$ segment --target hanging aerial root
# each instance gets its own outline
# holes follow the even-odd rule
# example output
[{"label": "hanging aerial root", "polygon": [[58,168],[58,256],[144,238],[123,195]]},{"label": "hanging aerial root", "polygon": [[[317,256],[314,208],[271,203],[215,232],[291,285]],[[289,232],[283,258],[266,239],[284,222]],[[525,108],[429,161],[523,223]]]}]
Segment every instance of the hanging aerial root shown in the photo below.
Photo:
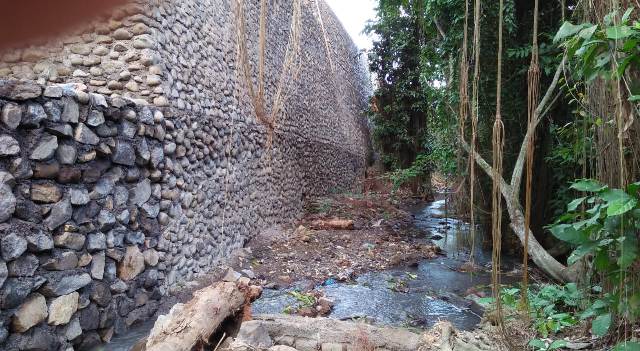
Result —
[{"label": "hanging aerial root", "polygon": [[[525,198],[525,228],[530,228],[531,220],[532,184],[535,144],[535,128],[532,128],[534,121],[540,93],[540,78],[541,74],[539,66],[538,39],[538,16],[539,0],[535,0],[533,17],[534,16],[532,47],[532,56],[528,74],[528,129],[532,131],[526,141],[527,145],[526,165]],[[521,304],[524,311],[528,312],[528,265],[529,235],[525,236],[523,258],[523,275]]]},{"label": "hanging aerial root", "polygon": [[472,127],[470,145],[471,150],[469,153],[469,165],[470,175],[469,179],[470,189],[470,232],[472,247],[470,261],[474,263],[475,237],[476,233],[475,222],[475,211],[474,207],[475,199],[475,183],[476,179],[475,170],[476,145],[479,107],[479,90],[480,68],[480,22],[481,18],[480,5],[480,0],[475,0],[474,7],[474,34],[473,39],[474,61],[474,72],[472,86],[471,123]]},{"label": "hanging aerial root", "polygon": [[300,48],[301,18],[301,0],[293,0],[290,31],[280,76],[273,100],[270,113],[266,107],[265,90],[265,73],[267,42],[267,25],[268,9],[267,0],[260,0],[259,34],[258,38],[259,44],[258,52],[257,87],[253,84],[253,76],[248,53],[247,44],[246,23],[244,13],[244,0],[237,0],[235,10],[236,24],[237,46],[240,77],[246,86],[248,94],[255,112],[257,121],[267,128],[267,148],[270,148],[273,140],[273,133],[277,126],[277,119],[283,109],[293,84],[297,78],[301,69]]}]

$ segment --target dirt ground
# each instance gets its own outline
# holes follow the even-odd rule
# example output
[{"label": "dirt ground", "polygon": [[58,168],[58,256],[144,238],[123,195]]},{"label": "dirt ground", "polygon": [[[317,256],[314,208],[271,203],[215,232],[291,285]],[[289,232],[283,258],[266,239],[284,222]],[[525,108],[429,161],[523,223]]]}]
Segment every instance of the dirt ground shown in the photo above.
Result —
[{"label": "dirt ground", "polygon": [[[387,193],[370,193],[366,195],[338,194],[316,200],[308,206],[307,213],[296,227],[290,228],[273,229],[262,233],[247,245],[254,251],[251,266],[258,280],[267,286],[289,286],[292,282],[303,281],[318,284],[331,278],[340,281],[349,280],[364,272],[384,270],[395,266],[416,264],[423,259],[435,258],[438,254],[438,247],[424,243],[424,235],[411,227],[411,214],[399,208],[399,202],[395,200]],[[352,229],[344,230],[326,228],[321,224],[331,219],[353,220]]]}]

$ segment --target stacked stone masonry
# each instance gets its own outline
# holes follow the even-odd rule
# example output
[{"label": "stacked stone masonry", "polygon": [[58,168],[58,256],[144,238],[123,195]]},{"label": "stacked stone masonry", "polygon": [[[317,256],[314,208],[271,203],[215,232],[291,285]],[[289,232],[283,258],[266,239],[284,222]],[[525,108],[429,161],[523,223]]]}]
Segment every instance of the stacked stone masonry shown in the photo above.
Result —
[{"label": "stacked stone masonry", "polygon": [[[39,46],[16,49],[0,55],[0,350],[77,350],[90,349],[153,315],[171,287],[209,272],[260,230],[299,218],[306,199],[333,191],[352,189],[363,174],[369,147],[363,112],[367,106],[370,85],[363,58],[324,1],[302,0],[301,69],[277,122],[272,143],[267,142],[267,129],[257,121],[246,85],[238,72],[235,7],[236,0],[150,0],[133,2],[85,27]],[[270,108],[279,81],[290,30],[292,0],[270,0],[266,65],[266,107]],[[256,66],[259,1],[246,1],[247,41],[252,68]],[[327,31],[321,29],[317,8]]]}]

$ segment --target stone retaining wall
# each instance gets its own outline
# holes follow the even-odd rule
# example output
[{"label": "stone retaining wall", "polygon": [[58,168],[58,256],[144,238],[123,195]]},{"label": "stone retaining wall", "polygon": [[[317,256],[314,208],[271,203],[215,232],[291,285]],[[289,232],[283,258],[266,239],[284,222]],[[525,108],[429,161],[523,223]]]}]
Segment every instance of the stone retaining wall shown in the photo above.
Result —
[{"label": "stone retaining wall", "polygon": [[[234,1],[230,0],[137,1],[52,44],[24,48],[4,54],[0,69],[0,78],[22,79],[0,81],[0,350],[49,350],[86,349],[151,316],[171,286],[207,273],[256,233],[275,224],[292,222],[300,215],[306,199],[332,191],[352,189],[363,174],[368,151],[363,112],[366,107],[370,85],[358,51],[324,2],[319,3],[331,57],[330,61],[315,2],[303,0],[302,67],[275,130],[272,143],[267,143],[266,128],[257,121],[244,84],[237,73]],[[270,5],[266,87],[267,107],[272,103],[289,34],[291,0],[271,0]],[[246,1],[247,45],[255,68],[258,2]]]}]

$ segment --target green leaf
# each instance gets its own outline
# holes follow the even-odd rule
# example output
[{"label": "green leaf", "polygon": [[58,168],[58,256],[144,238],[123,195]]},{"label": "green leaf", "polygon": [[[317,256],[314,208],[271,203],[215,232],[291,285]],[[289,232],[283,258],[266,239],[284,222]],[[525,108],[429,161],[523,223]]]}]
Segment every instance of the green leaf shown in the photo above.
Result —
[{"label": "green leaf", "polygon": [[533,339],[529,341],[528,346],[535,348],[544,350],[547,347],[545,342],[543,340],[539,339]]},{"label": "green leaf", "polygon": [[627,68],[634,59],[636,59],[637,58],[633,55],[629,55],[631,56],[626,57],[620,64],[617,69],[617,73],[619,77],[623,76]]},{"label": "green leaf", "polygon": [[561,224],[550,227],[551,233],[557,238],[563,241],[570,243],[574,245],[580,245],[585,243],[589,241],[588,233],[581,231],[577,230],[571,225],[565,224]]},{"label": "green leaf", "polygon": [[627,23],[634,9],[633,7],[629,7],[625,12],[622,18],[622,23]]},{"label": "green leaf", "polygon": [[610,313],[606,313],[597,317],[593,320],[592,325],[591,331],[595,336],[600,337],[606,335],[611,325],[612,321],[612,317]]},{"label": "green leaf", "polygon": [[632,35],[633,34],[633,30],[628,26],[624,25],[620,25],[618,26],[610,27],[606,29],[606,34],[608,39],[617,40],[626,38]]},{"label": "green leaf", "polygon": [[592,38],[596,31],[598,27],[597,25],[593,25],[591,26],[583,29],[579,32],[578,36],[583,39],[588,41],[589,40]]},{"label": "green leaf", "polygon": [[[637,196],[638,194],[638,190],[640,190],[640,182],[635,182],[637,183],[633,183],[627,186],[627,193],[631,195],[632,196]],[[636,95],[638,98],[640,101],[640,95]]]},{"label": "green leaf", "polygon": [[594,260],[594,265],[597,271],[601,272],[604,271],[608,270],[610,263],[608,252],[605,250],[599,250],[596,254]]},{"label": "green leaf", "polygon": [[635,235],[627,235],[621,243],[621,253],[619,257],[617,262],[621,269],[624,270],[630,267],[635,261],[638,257],[638,241]]},{"label": "green leaf", "polygon": [[634,198],[630,198],[626,199],[621,199],[610,203],[607,209],[607,216],[617,216],[626,213],[635,208],[638,203],[638,200]]},{"label": "green leaf", "polygon": [[560,28],[556,34],[556,35],[553,40],[554,43],[558,43],[566,38],[574,35],[584,28],[584,26],[582,25],[575,25],[567,21],[563,23],[563,24]]},{"label": "green leaf", "polygon": [[567,345],[567,341],[563,340],[556,340],[552,342],[548,349],[549,350],[555,350],[566,347]]},{"label": "green leaf", "polygon": [[582,245],[581,245],[573,251],[567,260],[568,264],[571,265],[578,261],[579,260],[586,255],[589,254],[593,253],[596,248],[599,244],[596,242],[593,242]]},{"label": "green leaf", "polygon": [[633,95],[628,98],[628,101],[633,102],[640,101],[640,95]]},{"label": "green leaf", "polygon": [[611,351],[640,351],[640,343],[628,341],[626,341],[616,345]]},{"label": "green leaf", "polygon": [[577,208],[587,197],[583,197],[574,200],[567,205],[567,211],[575,211]]},{"label": "green leaf", "polygon": [[606,188],[606,186],[601,184],[595,180],[589,179],[582,179],[572,184],[570,188],[571,188],[578,191],[589,192],[598,192]]}]

